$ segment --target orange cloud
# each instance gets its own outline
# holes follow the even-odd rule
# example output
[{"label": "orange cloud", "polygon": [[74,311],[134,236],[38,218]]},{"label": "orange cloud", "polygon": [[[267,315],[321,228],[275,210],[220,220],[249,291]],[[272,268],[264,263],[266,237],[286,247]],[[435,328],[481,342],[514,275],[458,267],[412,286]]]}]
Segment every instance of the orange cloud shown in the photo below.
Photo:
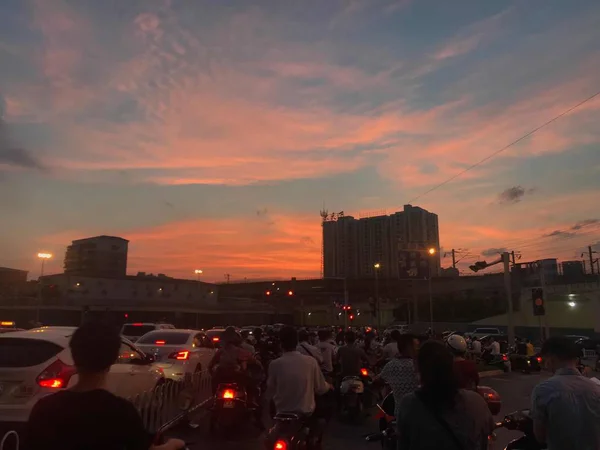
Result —
[{"label": "orange cloud", "polygon": [[[235,217],[227,219],[203,219],[169,223],[162,226],[129,230],[114,230],[114,233],[130,240],[128,272],[134,274],[140,271],[159,273],[185,278],[194,278],[194,269],[201,268],[207,281],[223,281],[227,272],[234,279],[273,277],[318,277],[320,272],[321,230],[319,216],[290,216],[264,213],[251,217]],[[57,258],[72,239],[91,235],[89,231],[81,232],[71,230],[43,238],[41,242],[47,247],[54,250]]]}]

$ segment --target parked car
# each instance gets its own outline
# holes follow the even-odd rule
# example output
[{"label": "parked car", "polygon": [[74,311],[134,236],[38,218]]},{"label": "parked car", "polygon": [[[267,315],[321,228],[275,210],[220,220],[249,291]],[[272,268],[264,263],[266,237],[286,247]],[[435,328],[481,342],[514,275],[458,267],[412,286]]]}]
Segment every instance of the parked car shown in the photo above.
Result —
[{"label": "parked car", "polygon": [[151,331],[157,330],[170,329],[175,329],[175,326],[171,324],[161,323],[127,323],[122,326],[121,333],[122,337],[123,336],[132,342],[136,342],[140,337]]},{"label": "parked car", "polygon": [[183,381],[207,368],[215,352],[215,346],[205,332],[186,329],[166,329],[148,332],[137,341],[137,346],[148,355],[152,355],[155,361],[155,366],[163,370],[165,378],[174,381]]},{"label": "parked car", "polygon": [[[22,425],[27,421],[32,408],[39,399],[45,396],[74,385],[78,378],[68,344],[76,327],[44,327],[25,331],[19,331],[0,335],[0,423]],[[152,365],[153,361],[128,340],[123,338],[118,360],[111,368],[108,375],[106,388],[116,395],[126,398],[151,390],[164,381],[162,373]]]}]

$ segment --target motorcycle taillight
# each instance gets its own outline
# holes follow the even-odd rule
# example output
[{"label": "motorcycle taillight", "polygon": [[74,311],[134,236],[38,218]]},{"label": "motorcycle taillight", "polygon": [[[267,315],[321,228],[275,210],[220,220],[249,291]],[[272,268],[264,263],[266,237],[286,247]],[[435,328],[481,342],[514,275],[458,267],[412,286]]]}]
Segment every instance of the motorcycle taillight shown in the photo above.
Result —
[{"label": "motorcycle taillight", "polygon": [[273,450],[287,450],[287,448],[288,446],[286,441],[282,440],[277,440],[274,445]]}]

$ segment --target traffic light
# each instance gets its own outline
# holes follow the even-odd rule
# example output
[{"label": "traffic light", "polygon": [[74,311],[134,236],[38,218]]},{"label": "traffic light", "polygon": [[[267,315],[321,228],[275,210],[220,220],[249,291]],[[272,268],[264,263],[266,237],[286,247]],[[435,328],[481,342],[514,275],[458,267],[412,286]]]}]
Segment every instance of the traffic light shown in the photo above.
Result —
[{"label": "traffic light", "polygon": [[532,294],[533,316],[545,316],[545,306],[543,292],[543,288],[532,288]]},{"label": "traffic light", "polygon": [[265,293],[266,296],[270,296],[271,295],[271,291],[269,290],[268,289]]},{"label": "traffic light", "polygon": [[355,315],[351,314],[349,316],[350,321],[353,321],[354,320],[354,316]]},{"label": "traffic light", "polygon": [[469,267],[473,272],[477,272],[486,268],[488,265],[486,261],[478,261],[474,264],[469,266]]},{"label": "traffic light", "polygon": [[290,297],[294,295],[294,292],[291,290],[288,291],[288,296],[290,296]]}]

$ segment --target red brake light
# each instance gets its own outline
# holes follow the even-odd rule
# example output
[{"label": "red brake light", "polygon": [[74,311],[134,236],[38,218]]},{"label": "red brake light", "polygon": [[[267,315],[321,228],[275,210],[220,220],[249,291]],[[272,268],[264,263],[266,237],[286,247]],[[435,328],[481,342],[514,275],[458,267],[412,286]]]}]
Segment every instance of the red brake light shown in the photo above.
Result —
[{"label": "red brake light", "polygon": [[537,357],[537,362],[540,363],[542,362],[542,357]]},{"label": "red brake light", "polygon": [[508,361],[508,356],[505,354],[502,355],[502,360],[504,361]]},{"label": "red brake light", "polygon": [[162,340],[159,340],[155,341],[155,344],[158,345],[165,345],[166,343],[166,341]]},{"label": "red brake light", "polygon": [[40,387],[52,388],[56,389],[63,388],[67,386],[71,377],[76,373],[75,368],[64,363],[60,360],[56,360],[41,373],[36,379],[37,383]]},{"label": "red brake light", "polygon": [[215,342],[219,342],[220,340],[221,339],[217,336],[216,336],[212,338],[212,341]]},{"label": "red brake light", "polygon": [[131,325],[136,326],[143,326],[143,323],[134,323]]},{"label": "red brake light", "polygon": [[368,370],[365,368],[361,368],[361,375],[364,376],[368,376]]},{"label": "red brake light", "polygon": [[225,389],[222,393],[222,398],[225,399],[234,399],[235,395],[235,394],[234,390],[230,389]]},{"label": "red brake light", "polygon": [[169,354],[168,358],[170,359],[183,360],[188,360],[190,352],[186,350],[182,351],[174,352],[170,354]]},{"label": "red brake light", "polygon": [[274,446],[274,450],[287,450],[287,442],[282,440],[279,440],[275,442]]}]

